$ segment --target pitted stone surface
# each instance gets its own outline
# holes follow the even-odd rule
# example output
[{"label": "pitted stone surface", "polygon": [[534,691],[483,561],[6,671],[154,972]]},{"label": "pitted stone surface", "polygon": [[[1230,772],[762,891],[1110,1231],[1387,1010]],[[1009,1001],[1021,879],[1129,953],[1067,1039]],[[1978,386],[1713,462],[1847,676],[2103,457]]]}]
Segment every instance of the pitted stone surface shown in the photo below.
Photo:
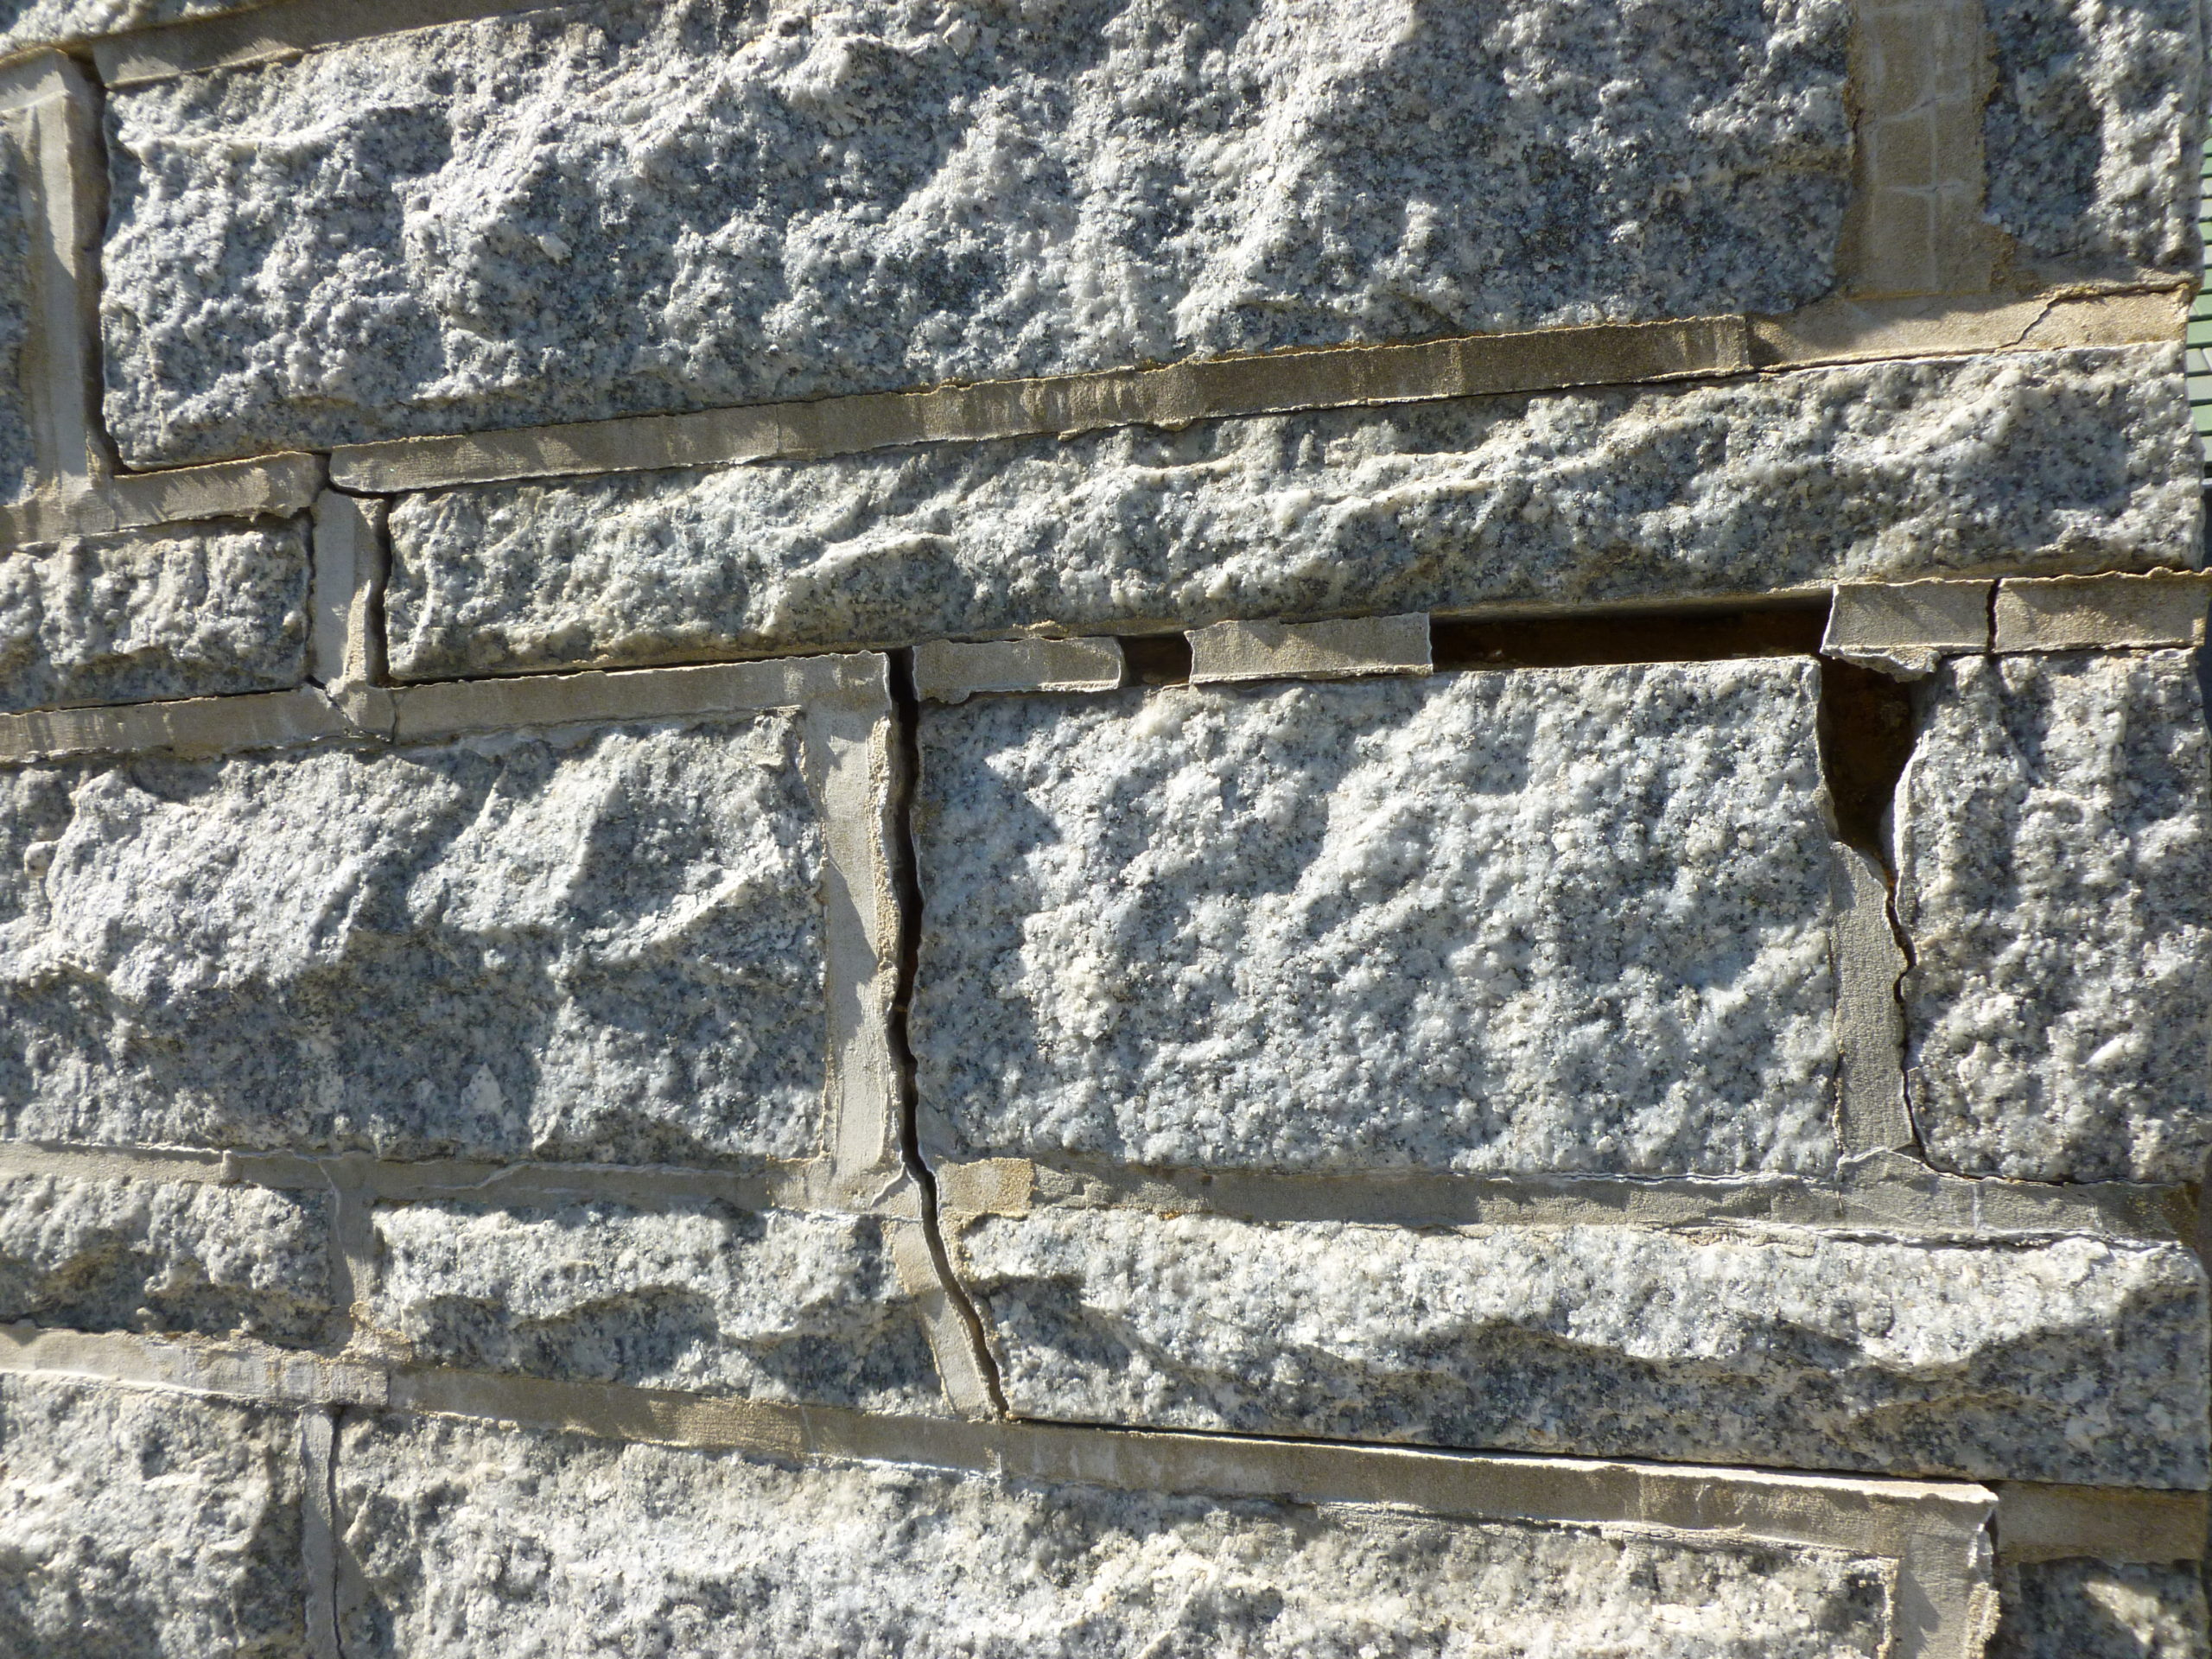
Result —
[{"label": "pitted stone surface", "polygon": [[296,524],[269,530],[180,530],[75,539],[0,556],[0,709],[177,698],[284,689],[302,682],[308,632],[309,557],[303,531]]},{"label": "pitted stone surface", "polygon": [[315,1342],[333,1311],[326,1197],[238,1185],[24,1175],[0,1179],[0,1320],[34,1319],[42,1325],[91,1330],[126,1329],[259,1337],[281,1342]]},{"label": "pitted stone surface", "polygon": [[1895,807],[1898,912],[1916,963],[1904,981],[1909,1090],[1920,1135],[1936,1163],[1964,1173],[2036,1179],[2196,1181],[2212,1144],[2212,790],[2204,714],[2191,656],[2167,652],[1957,658],[1942,664]]},{"label": "pitted stone surface", "polygon": [[345,45],[270,67],[188,77],[112,98],[113,218],[103,263],[109,420],[127,457],[147,461],[983,378],[1057,372],[1281,346],[1596,320],[1788,310],[1829,290],[1850,167],[1845,0],[1719,0],[1695,16],[1497,0],[1173,7],[1147,0],[1090,0],[1072,10],[918,7],[898,0],[816,0],[778,10],[700,0],[680,6],[581,5]]},{"label": "pitted stone surface", "polygon": [[23,118],[0,115],[0,504],[15,503],[30,493],[39,482],[28,382],[31,300],[30,280],[33,226],[26,208],[35,165],[22,142]]},{"label": "pitted stone surface", "polygon": [[346,1425],[337,1465],[340,1520],[368,1593],[343,1628],[348,1659],[482,1659],[514,1653],[558,1628],[575,1651],[735,1656],[883,1654],[1103,1659],[1121,1656],[1603,1653],[1625,1659],[1871,1659],[1889,1650],[1891,1564],[1837,1550],[1592,1527],[1441,1520],[1405,1511],[1140,1493],[878,1465],[779,1465],[741,1458],[479,1427],[444,1420],[364,1419]]},{"label": "pitted stone surface", "polygon": [[162,24],[257,9],[272,0],[0,0],[0,51],[11,52],[44,43],[88,40]]},{"label": "pitted stone surface", "polygon": [[1136,1164],[1306,1170],[1411,1167],[1480,1172],[1818,1172],[1833,1166],[1834,993],[1828,939],[1832,855],[1815,741],[1818,665],[1783,660],[1459,674],[1416,682],[1136,690],[1089,698],[986,698],[922,715],[918,831],[924,925],[912,1028],[926,1140],[949,1156],[1092,1154]]},{"label": "pitted stone surface", "polygon": [[1891,1241],[1732,1225],[1679,1233],[1620,1226],[1423,1230],[1319,1222],[1266,1224],[1205,1216],[1051,1209],[971,1222],[950,1243],[990,1338],[1008,1404],[1017,1414],[1071,1421],[1598,1455],[2152,1486],[2202,1486],[2207,1475],[2204,1274],[2188,1249],[2079,1238],[2013,1245]]},{"label": "pitted stone surface", "polygon": [[2196,453],[2177,347],[2155,346],[1857,365],[1694,388],[1467,400],[1423,407],[1213,422],[1177,434],[1135,429],[1079,438],[938,446],[819,461],[457,490],[402,499],[393,513],[389,621],[393,671],[415,678],[575,663],[908,643],[1053,623],[1075,632],[1132,623],[1446,609],[1496,602],[1670,599],[1995,569],[2046,573],[2195,564],[2202,534]]},{"label": "pitted stone surface", "polygon": [[924,1328],[896,1277],[887,1223],[874,1217],[773,1211],[749,1213],[704,1204],[676,1204],[657,1213],[596,1201],[547,1210],[503,1210],[444,1203],[379,1207],[374,1223],[381,1254],[368,1318],[378,1336],[416,1363],[914,1414],[944,1409]]},{"label": "pitted stone surface", "polygon": [[1989,1659],[2206,1659],[2209,1646],[2206,1597],[2201,1573],[2195,1563],[2118,1563],[2088,1560],[2062,1560],[2008,1566],[1999,1570],[2002,1619],[1989,1649]]},{"label": "pitted stone surface", "polygon": [[309,1659],[302,1546],[296,1421],[289,1415],[172,1393],[116,1389],[11,1376],[0,1379],[0,1652],[55,1659]]},{"label": "pitted stone surface", "polygon": [[797,771],[795,721],[781,715],[730,723],[521,734],[378,754],[339,750],[35,766],[0,774],[0,1118],[11,1136],[82,1141],[372,1148],[389,1156],[535,1154],[652,1162],[807,1156],[818,1147],[824,1061],[818,827]]}]

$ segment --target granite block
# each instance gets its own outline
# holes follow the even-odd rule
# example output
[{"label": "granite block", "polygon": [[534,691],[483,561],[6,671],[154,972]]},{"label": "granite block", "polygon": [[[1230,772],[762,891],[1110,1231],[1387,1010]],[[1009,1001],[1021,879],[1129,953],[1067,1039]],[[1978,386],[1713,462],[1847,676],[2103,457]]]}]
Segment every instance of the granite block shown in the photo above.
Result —
[{"label": "granite block", "polygon": [[1054,373],[1269,348],[1593,321],[1790,309],[1829,290],[1850,172],[1847,0],[1715,0],[1697,15],[1592,9],[1559,0],[1161,7],[1149,0],[1088,0],[1071,9],[919,11],[888,0],[810,0],[772,13],[728,0],[666,7],[609,0],[340,45],[283,63],[118,91],[110,102],[113,208],[103,263],[108,420],[127,459],[146,462],[979,378]]},{"label": "granite block", "polygon": [[1894,810],[1897,912],[1916,962],[1904,982],[1909,1096],[1930,1160],[1961,1173],[2033,1179],[2196,1181],[2212,1143],[2207,1071],[2212,1071],[2212,810],[2204,713],[2193,657],[2183,651],[1957,658],[1928,683],[1917,745],[1899,785]]},{"label": "granite block", "polygon": [[305,677],[310,561],[303,528],[296,522],[278,527],[232,530],[199,527],[73,539],[0,554],[0,710],[179,698],[287,689]]},{"label": "granite block", "polygon": [[258,9],[272,0],[0,0],[0,53],[12,53],[44,44],[85,41],[159,25]]},{"label": "granite block", "polygon": [[327,1196],[246,1186],[153,1180],[16,1175],[0,1179],[0,1322],[31,1319],[42,1325],[95,1331],[126,1329],[219,1336],[236,1334],[287,1343],[314,1343],[333,1312]]},{"label": "granite block", "polygon": [[2207,1630],[2212,1629],[2200,1567],[2193,1562],[2152,1564],[2064,1559],[2005,1566],[1999,1573],[2002,1618],[1989,1649],[1989,1659],[2204,1659],[2212,1650]]},{"label": "granite block", "polygon": [[553,1629],[577,1652],[701,1656],[963,1656],[969,1659],[1181,1659],[1216,1654],[1351,1659],[1359,1655],[1600,1653],[1625,1659],[1877,1659],[1893,1632],[1891,1564],[1835,1548],[1715,1540],[1637,1529],[1442,1519],[1408,1510],[1138,1492],[885,1465],[787,1464],[427,1419],[363,1418],[346,1426],[337,1466],[340,1517],[365,1591],[342,1628],[348,1659],[483,1659],[528,1650]]},{"label": "granite block", "polygon": [[160,756],[29,766],[0,772],[0,1128],[14,1137],[85,1141],[374,1150],[385,1156],[531,1156],[660,1163],[806,1157],[820,1146],[824,1065],[820,827],[798,772],[795,718],[775,716],[520,733],[385,752],[329,748],[196,760]]},{"label": "granite block", "polygon": [[707,1203],[673,1203],[656,1211],[596,1201],[552,1208],[503,1210],[454,1202],[380,1206],[373,1215],[379,1258],[366,1317],[374,1339],[410,1363],[916,1414],[944,1410],[924,1327],[892,1262],[889,1223],[874,1217],[779,1211],[743,1211]]},{"label": "granite block", "polygon": [[944,445],[845,458],[448,491],[402,499],[391,516],[391,662],[399,677],[911,642],[1053,625],[1068,632],[1234,619],[1681,599],[1993,569],[2032,574],[2196,565],[2202,556],[2198,459],[2177,346],[2155,346],[1859,365],[1685,388],[1562,393],[1215,422],[1174,432],[1131,429],[1076,438]]},{"label": "granite block", "polygon": [[1501,1173],[1576,1170],[1642,1174],[1823,1171],[1834,1166],[1834,999],[1829,945],[1832,858],[1815,736],[1819,666],[1802,659],[1461,673],[1413,681],[1126,690],[1092,697],[988,699],[922,712],[916,840],[925,909],[912,1028],[925,1142],[948,1157],[1087,1155],[1133,1164],[1313,1172],[1408,1167]]},{"label": "granite block", "polygon": [[294,1452],[298,1428],[292,1415],[173,1393],[128,1390],[11,1376],[0,1378],[0,1651],[41,1659],[309,1659],[300,1514],[303,1482]]},{"label": "granite block", "polygon": [[1011,1409],[1052,1420],[1690,1461],[2163,1487],[2206,1484],[2206,1300],[2203,1269],[2187,1249],[2079,1237],[2000,1243],[1891,1240],[1837,1232],[1729,1224],[1675,1231],[1615,1225],[1437,1230],[1053,1208],[969,1221],[950,1241],[956,1266],[982,1319]]},{"label": "granite block", "polygon": [[32,293],[31,283],[36,162],[29,152],[27,118],[0,115],[0,505],[19,502],[40,483],[28,375],[31,372],[27,350],[31,327]]}]

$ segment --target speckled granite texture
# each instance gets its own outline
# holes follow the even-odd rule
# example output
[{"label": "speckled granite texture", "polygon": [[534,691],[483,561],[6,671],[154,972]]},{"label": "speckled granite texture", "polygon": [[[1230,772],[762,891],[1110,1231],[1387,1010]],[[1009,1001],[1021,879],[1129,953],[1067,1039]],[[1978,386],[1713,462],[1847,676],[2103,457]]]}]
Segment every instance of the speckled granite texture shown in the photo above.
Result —
[{"label": "speckled granite texture", "polygon": [[1900,784],[1895,813],[1898,912],[1916,960],[1904,985],[1910,1099],[1922,1137],[1936,1164],[1966,1173],[2045,1180],[2197,1180],[2212,1138],[2212,791],[2202,703],[2191,657],[2173,652],[1955,658],[1929,681],[1919,744]]},{"label": "speckled granite texture", "polygon": [[1816,1172],[1833,1165],[1834,996],[1827,931],[1832,861],[1815,733],[1819,668],[1807,659],[1465,674],[1390,683],[1135,690],[1090,698],[986,698],[923,714],[917,836],[925,918],[912,1028],[926,1141],[948,1155],[1085,1154],[1138,1164],[1313,1170],[1405,1166],[1489,1172]]},{"label": "speckled granite texture", "polygon": [[25,210],[31,162],[20,140],[23,118],[0,115],[0,504],[18,502],[38,483],[30,402],[25,378],[29,369],[25,350],[29,336],[29,264],[33,228]]},{"label": "speckled granite texture", "polygon": [[658,1214],[598,1201],[550,1210],[500,1210],[447,1203],[378,1207],[373,1221],[380,1254],[367,1319],[387,1349],[416,1363],[914,1414],[944,1409],[925,1332],[892,1264],[887,1224],[872,1217],[774,1211],[749,1213],[704,1204],[673,1204]]},{"label": "speckled granite texture", "polygon": [[371,1147],[397,1157],[448,1152],[650,1161],[807,1156],[819,1143],[824,1046],[819,905],[820,832],[795,767],[795,723],[781,715],[716,726],[522,734],[377,755],[338,751],[31,767],[0,773],[0,1119],[11,1136],[117,1142]]},{"label": "speckled granite texture", "polygon": [[257,1337],[281,1342],[311,1343],[321,1336],[333,1310],[327,1195],[186,1182],[16,1176],[0,1179],[0,1320],[33,1319],[42,1325],[90,1330],[126,1329]]},{"label": "speckled granite texture", "polygon": [[2177,346],[2151,346],[1859,365],[1685,389],[1549,395],[1205,423],[1179,433],[1129,429],[1074,439],[947,446],[812,462],[461,490],[401,499],[392,516],[394,565],[387,608],[394,672],[417,678],[575,663],[906,643],[1053,622],[1077,632],[1159,619],[1184,627],[1230,618],[1693,596],[1999,568],[2030,573],[2191,565],[2202,556],[2196,454]]},{"label": "speckled granite texture", "polygon": [[1988,1659],[2205,1659],[2209,1652],[2205,1586],[2194,1563],[2149,1564],[2061,1560],[2004,1567],[1999,1573],[2003,1618],[1988,1650]]},{"label": "speckled granite texture", "polygon": [[2189,1250],[2081,1238],[1990,1245],[1875,1240],[1837,1233],[1726,1225],[1674,1232],[1619,1226],[1438,1230],[1098,1211],[1050,1210],[970,1222],[952,1241],[956,1262],[984,1320],[1013,1410],[1055,1420],[1774,1465],[2201,1488],[2207,1479],[2205,1277]]},{"label": "speckled granite texture", "polygon": [[0,1652],[38,1659],[309,1659],[294,1417],[177,1394],[108,1389],[0,1376]]},{"label": "speckled granite texture", "polygon": [[0,51],[12,52],[49,42],[87,40],[175,22],[256,10],[273,0],[0,0]]},{"label": "speckled granite texture", "polygon": [[276,690],[298,684],[304,679],[310,560],[304,530],[296,524],[270,529],[182,529],[77,539],[0,555],[0,709],[15,709],[71,703],[129,702]]},{"label": "speckled granite texture", "polygon": [[114,209],[102,266],[109,418],[126,457],[175,461],[279,447],[1103,366],[1288,346],[1593,320],[1789,309],[1829,290],[1849,165],[1845,0],[1715,0],[1695,15],[1589,9],[1562,0],[1405,0],[1193,7],[1103,0],[1041,12],[817,0],[769,13],[721,0],[578,6],[343,46],[280,65],[120,92],[111,100]]},{"label": "speckled granite texture", "polygon": [[1891,1594],[1887,1564],[1826,1548],[1685,1541],[1669,1535],[1584,1527],[1444,1521],[1402,1511],[1124,1492],[880,1465],[790,1465],[426,1420],[360,1418],[345,1427],[337,1489],[345,1541],[362,1569],[366,1595],[341,1627],[349,1659],[503,1659],[558,1629],[575,1652],[747,1656],[882,1654],[1074,1659],[1448,1654],[1602,1654],[1624,1659],[1872,1659],[1887,1651]]}]

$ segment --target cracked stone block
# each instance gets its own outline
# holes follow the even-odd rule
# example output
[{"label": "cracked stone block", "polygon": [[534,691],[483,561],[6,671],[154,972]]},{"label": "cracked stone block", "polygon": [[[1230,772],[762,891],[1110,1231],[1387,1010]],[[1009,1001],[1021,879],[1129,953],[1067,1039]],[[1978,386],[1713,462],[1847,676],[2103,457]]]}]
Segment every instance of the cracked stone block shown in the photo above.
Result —
[{"label": "cracked stone block", "polygon": [[886,1465],[790,1464],[429,1419],[367,1418],[347,1423],[337,1465],[340,1520],[365,1582],[342,1629],[349,1659],[467,1659],[513,1653],[556,1628],[580,1650],[632,1653],[646,1630],[655,1649],[702,1656],[874,1654],[1056,1656],[1573,1652],[1688,1659],[1872,1659],[1891,1650],[1895,1590],[1891,1563],[1834,1548],[1687,1537],[1655,1529],[1446,1519],[1402,1510],[1139,1492]]},{"label": "cracked stone block", "polygon": [[137,1391],[8,1376],[0,1379],[0,1651],[43,1659],[310,1659],[301,1540],[302,1477],[295,1454],[297,1424],[293,1415],[168,1392]]},{"label": "cracked stone block", "polygon": [[276,529],[189,528],[73,539],[0,555],[0,709],[143,701],[279,690],[301,684],[305,676],[310,561],[303,528],[295,522]]},{"label": "cracked stone block", "polygon": [[0,504],[13,504],[29,496],[40,482],[31,405],[27,382],[29,368],[26,350],[31,334],[31,259],[34,247],[35,162],[27,144],[26,117],[0,114]]},{"label": "cracked stone block", "polygon": [[596,1200],[551,1208],[497,1209],[454,1202],[378,1206],[373,1220],[380,1255],[367,1318],[373,1338],[411,1363],[912,1414],[945,1410],[923,1324],[893,1266],[890,1222],[876,1217],[675,1202],[652,1211]]},{"label": "cracked stone block", "polygon": [[2207,1092],[2212,1049],[2212,804],[2203,707],[2193,658],[2186,652],[1961,658],[1943,664],[1924,699],[1918,743],[1900,784],[1894,809],[1897,912],[1916,960],[1903,985],[1910,1099],[1930,1159],[1960,1173],[2040,1180],[2196,1181],[2212,1143]]},{"label": "cracked stone block", "polygon": [[2205,1279],[2187,1249],[2082,1237],[1999,1243],[1910,1241],[1737,1224],[1673,1231],[1619,1225],[1429,1230],[1057,1207],[966,1221],[948,1241],[959,1274],[982,1318],[1009,1407],[1019,1414],[1067,1421],[1377,1440],[1540,1452],[2198,1489],[2208,1478]]},{"label": "cracked stone block", "polygon": [[1988,1659],[2206,1659],[2211,1619],[2197,1563],[2148,1564],[2066,1559],[2005,1566],[1999,1574],[2002,1613]]},{"label": "cracked stone block", "polygon": [[924,916],[912,1027],[925,1140],[943,1156],[1092,1157],[1128,1164],[1317,1172],[1405,1167],[1488,1173],[1820,1172],[1834,1166],[1834,996],[1829,946],[1833,855],[1815,740],[1819,666],[1797,659],[1463,673],[1397,682],[1135,690],[1089,698],[984,698],[921,714],[917,839]]},{"label": "cracked stone block", "polygon": [[1695,16],[1543,0],[1164,7],[1146,0],[1087,0],[1072,9],[914,10],[884,0],[810,0],[778,11],[708,0],[682,7],[588,3],[363,41],[270,65],[118,90],[109,101],[113,205],[103,260],[108,419],[127,459],[173,461],[372,438],[1113,366],[1270,348],[1592,321],[1789,310],[1830,290],[1850,168],[1846,0],[1719,0]]},{"label": "cracked stone block", "polygon": [[0,1178],[0,1320],[34,1319],[42,1325],[90,1330],[123,1329],[255,1337],[283,1343],[313,1343],[334,1311],[327,1237],[328,1199],[322,1195],[190,1182],[21,1175]]},{"label": "cracked stone block", "polygon": [[2156,346],[1859,365],[1695,387],[1549,394],[1212,422],[1174,432],[1136,428],[1082,436],[920,447],[868,455],[453,490],[403,498],[395,506],[387,610],[392,671],[416,679],[544,666],[889,645],[1053,625],[1071,632],[1277,617],[1696,597],[1994,569],[2040,574],[2194,565],[2202,557],[2199,461],[2177,346]]},{"label": "cracked stone block", "polygon": [[192,760],[162,756],[24,766],[0,773],[0,1127],[16,1139],[372,1150],[385,1156],[469,1155],[684,1162],[805,1158],[820,1146],[825,1046],[821,911],[822,831],[798,770],[795,716],[521,733],[384,752],[336,747]]}]

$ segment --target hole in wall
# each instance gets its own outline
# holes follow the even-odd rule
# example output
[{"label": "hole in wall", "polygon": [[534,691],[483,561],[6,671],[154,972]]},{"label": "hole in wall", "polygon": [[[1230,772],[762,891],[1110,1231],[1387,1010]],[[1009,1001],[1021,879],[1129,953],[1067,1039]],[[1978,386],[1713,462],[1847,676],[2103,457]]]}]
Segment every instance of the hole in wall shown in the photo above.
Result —
[{"label": "hole in wall", "polygon": [[1434,666],[1439,671],[1491,667],[1553,667],[1694,661],[1816,653],[1826,627],[1827,604],[1815,604],[1698,613],[1649,613],[1595,616],[1484,620],[1433,618],[1430,639]]},{"label": "hole in wall", "polygon": [[1883,825],[1898,781],[1913,749],[1916,733],[1910,687],[1878,671],[1847,662],[1825,658],[1821,664],[1819,734],[1822,766],[1830,792],[1840,838],[1889,866]]},{"label": "hole in wall", "polygon": [[1187,638],[1181,632],[1119,637],[1125,660],[1128,683],[1141,685],[1166,685],[1188,683],[1192,668],[1192,650]]}]

